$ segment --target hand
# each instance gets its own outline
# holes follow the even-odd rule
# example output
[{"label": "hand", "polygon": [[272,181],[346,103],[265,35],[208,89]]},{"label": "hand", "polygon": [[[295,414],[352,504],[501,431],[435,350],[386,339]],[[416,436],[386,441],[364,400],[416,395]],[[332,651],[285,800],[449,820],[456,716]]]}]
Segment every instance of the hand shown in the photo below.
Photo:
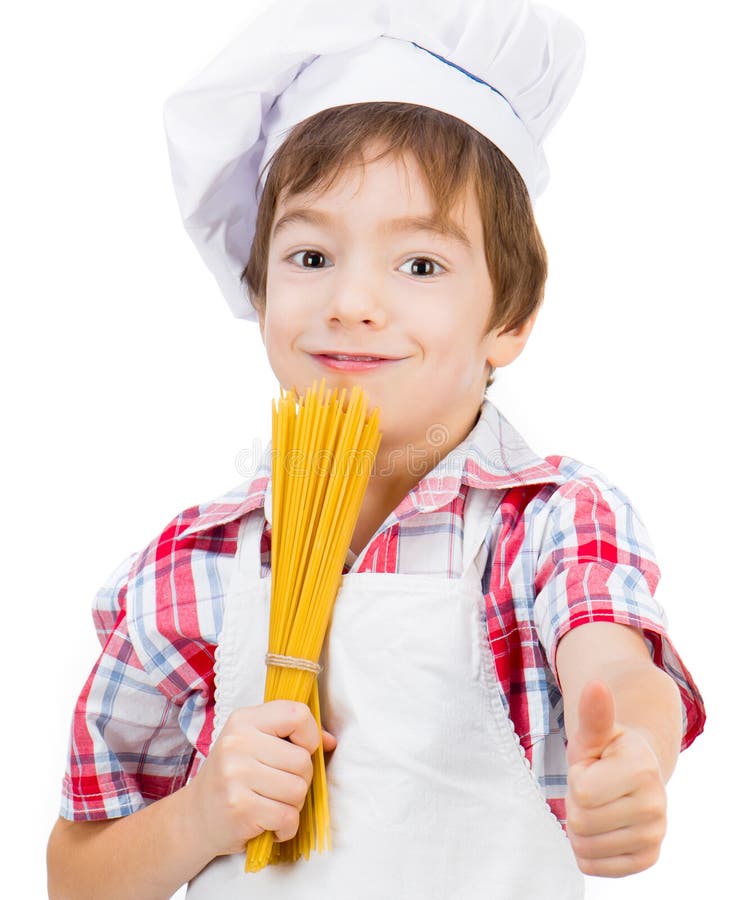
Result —
[{"label": "hand", "polygon": [[[320,744],[321,733],[307,704],[276,699],[258,706],[236,709],[230,716],[195,778],[186,785],[196,829],[207,835],[215,856],[243,852],[248,840],[267,830],[274,832],[276,841],[286,841],[295,835],[299,825],[299,818],[313,775],[312,755]],[[323,749],[327,752],[336,747],[336,737],[322,730]]]},{"label": "hand", "polygon": [[614,700],[610,689],[602,681],[592,681],[584,687],[579,700],[577,730],[568,741],[567,752],[568,771],[567,832],[579,867],[584,874],[610,877],[620,877],[647,869],[658,860],[662,840],[666,831],[666,792],[662,772],[655,752],[642,730],[623,725],[615,720]]}]

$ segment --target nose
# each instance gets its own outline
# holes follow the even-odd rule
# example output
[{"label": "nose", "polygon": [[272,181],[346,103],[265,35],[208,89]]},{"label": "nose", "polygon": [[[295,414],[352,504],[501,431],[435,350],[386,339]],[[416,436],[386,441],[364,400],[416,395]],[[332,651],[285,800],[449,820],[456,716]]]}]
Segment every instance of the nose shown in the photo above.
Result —
[{"label": "nose", "polygon": [[387,312],[381,288],[377,283],[377,279],[366,274],[364,266],[362,272],[341,271],[338,278],[332,280],[327,305],[326,313],[330,324],[334,325],[339,324],[343,327],[348,328],[364,325],[381,328],[386,324]]}]

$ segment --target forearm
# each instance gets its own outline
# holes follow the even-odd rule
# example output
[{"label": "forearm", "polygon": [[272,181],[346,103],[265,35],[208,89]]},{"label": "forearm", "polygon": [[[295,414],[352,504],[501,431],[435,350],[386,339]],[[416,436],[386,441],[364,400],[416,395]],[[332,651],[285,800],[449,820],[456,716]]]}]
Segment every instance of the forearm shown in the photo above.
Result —
[{"label": "forearm", "polygon": [[71,822],[61,819],[55,824],[48,846],[48,888],[50,900],[88,900],[166,900],[214,858],[206,837],[193,823],[187,801],[191,785],[124,818],[93,822]]},{"label": "forearm", "polygon": [[[614,664],[605,664],[593,676],[604,682],[611,689],[615,702],[615,717],[617,722],[641,732],[656,754],[664,780],[668,781],[675,767],[680,750],[682,735],[682,715],[679,689],[671,677],[652,663],[642,663],[624,661]],[[577,723],[577,705],[580,691],[575,691],[573,696],[565,696],[565,723],[568,740],[573,723]]]}]

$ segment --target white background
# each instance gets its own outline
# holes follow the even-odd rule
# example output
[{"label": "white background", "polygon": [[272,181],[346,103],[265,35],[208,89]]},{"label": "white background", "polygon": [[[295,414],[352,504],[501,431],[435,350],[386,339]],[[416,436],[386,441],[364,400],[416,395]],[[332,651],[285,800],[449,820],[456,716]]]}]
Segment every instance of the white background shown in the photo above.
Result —
[{"label": "white background", "polygon": [[[254,325],[234,319],[181,226],[170,177],[161,116],[162,100],[220,49],[259,2],[166,0],[115,5],[71,0],[67,4],[30,1],[6,13],[0,49],[3,102],[2,228],[3,540],[4,731],[1,745],[7,829],[3,881],[13,897],[45,897],[44,845],[56,815],[72,705],[99,651],[89,607],[97,587],[125,556],[143,547],[178,511],[237,485],[269,435],[270,401],[277,393]],[[657,899],[703,892],[739,897],[751,879],[753,703],[746,676],[754,629],[753,434],[753,145],[747,139],[755,71],[746,67],[753,22],[746,2],[555,0],[586,32],[586,70],[574,99],[545,145],[553,180],[535,210],[551,258],[546,303],[524,355],[500,374],[490,395],[538,454],[566,453],[597,467],[628,492],[650,531],[663,573],[657,596],[667,610],[672,638],[708,704],[706,731],[681,757],[669,786],[669,826],[659,863],[647,872],[622,880],[589,879],[588,897]]]}]

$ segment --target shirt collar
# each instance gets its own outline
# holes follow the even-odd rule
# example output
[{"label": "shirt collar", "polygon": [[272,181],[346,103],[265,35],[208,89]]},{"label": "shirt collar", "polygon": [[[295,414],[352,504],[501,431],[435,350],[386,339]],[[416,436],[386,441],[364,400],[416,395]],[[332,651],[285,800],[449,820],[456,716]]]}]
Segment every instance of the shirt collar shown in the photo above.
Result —
[{"label": "shirt collar", "polygon": [[555,466],[534,453],[517,430],[489,399],[484,398],[478,420],[467,437],[438,463],[405,497],[394,512],[399,520],[413,510],[428,512],[442,508],[458,495],[462,483],[475,488],[498,490],[531,484],[552,483],[562,484],[567,479]]},{"label": "shirt collar", "polygon": [[[402,519],[416,511],[428,512],[442,508],[458,495],[462,484],[477,488],[497,490],[532,484],[563,483],[567,480],[557,467],[535,454],[515,428],[489,399],[484,398],[477,422],[467,437],[436,464],[404,498],[394,512],[396,519]],[[179,538],[233,521],[254,510],[263,507],[266,519],[271,522],[272,499],[271,484],[272,446],[269,442],[254,476],[200,509],[196,518],[179,534]]]}]

